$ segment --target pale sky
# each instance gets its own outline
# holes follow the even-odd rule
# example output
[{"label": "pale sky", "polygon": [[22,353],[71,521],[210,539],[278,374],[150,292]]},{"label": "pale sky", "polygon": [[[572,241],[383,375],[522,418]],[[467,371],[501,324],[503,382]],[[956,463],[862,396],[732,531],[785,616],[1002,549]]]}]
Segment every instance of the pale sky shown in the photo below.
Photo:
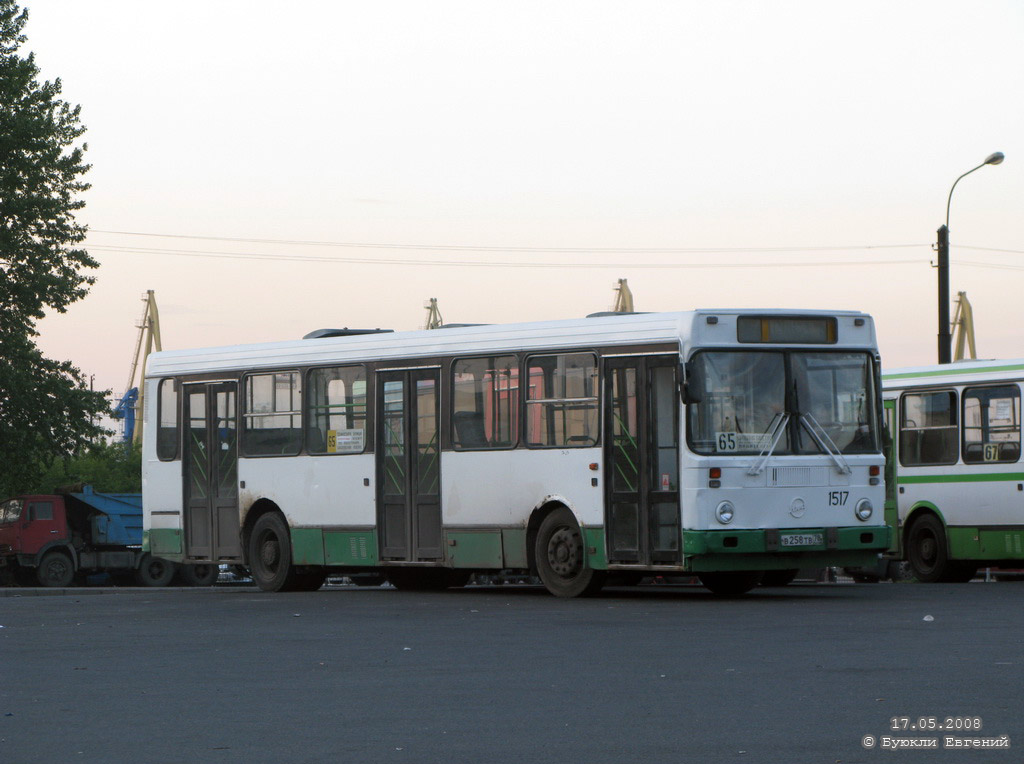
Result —
[{"label": "pale sky", "polygon": [[79,219],[90,226],[89,250],[101,263],[91,295],[64,314],[42,321],[40,345],[53,358],[70,359],[101,388],[124,392],[146,289],[156,290],[166,349],[298,338],[320,327],[419,328],[434,296],[447,322],[505,322],[576,317],[612,307],[616,279],[627,277],[639,311],[756,307],[857,309],[875,315],[885,367],[930,363],[936,359],[937,297],[932,245],[954,180],[996,150],[1007,154],[1003,165],[979,169],[956,186],[951,213],[951,292],[966,291],[974,307],[980,358],[1024,357],[1024,4],[1017,0],[830,3],[809,2],[388,2],[212,0],[157,4],[132,0],[26,0],[28,42],[46,79],[62,78],[64,100],[82,107],[93,187]]}]

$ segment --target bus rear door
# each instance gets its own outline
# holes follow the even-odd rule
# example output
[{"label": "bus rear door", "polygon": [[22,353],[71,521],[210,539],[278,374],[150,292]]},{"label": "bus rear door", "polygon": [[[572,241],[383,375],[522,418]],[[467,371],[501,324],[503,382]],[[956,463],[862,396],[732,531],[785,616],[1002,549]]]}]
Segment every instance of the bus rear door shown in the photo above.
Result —
[{"label": "bus rear door", "polygon": [[238,510],[236,382],[193,384],[186,386],[184,419],[187,424],[184,455],[185,485],[185,557],[195,560],[214,560],[241,559]]}]

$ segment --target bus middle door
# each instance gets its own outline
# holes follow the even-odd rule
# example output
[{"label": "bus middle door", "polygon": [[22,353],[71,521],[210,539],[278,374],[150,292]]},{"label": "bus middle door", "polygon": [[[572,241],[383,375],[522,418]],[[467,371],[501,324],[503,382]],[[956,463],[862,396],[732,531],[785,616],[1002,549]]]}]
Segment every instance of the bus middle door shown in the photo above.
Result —
[{"label": "bus middle door", "polygon": [[382,560],[431,562],[443,560],[440,481],[439,404],[440,370],[436,368],[382,371],[377,373],[378,417],[377,458],[378,516]]}]

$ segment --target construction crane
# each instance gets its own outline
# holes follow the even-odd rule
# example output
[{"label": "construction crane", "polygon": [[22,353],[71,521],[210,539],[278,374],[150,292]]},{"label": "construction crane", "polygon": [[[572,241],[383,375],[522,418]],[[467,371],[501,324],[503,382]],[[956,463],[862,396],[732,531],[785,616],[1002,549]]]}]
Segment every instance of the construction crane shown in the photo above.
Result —
[{"label": "construction crane", "polygon": [[964,360],[965,341],[972,360],[977,358],[976,349],[972,307],[967,298],[966,292],[960,291],[957,297],[955,310],[951,328],[954,334],[954,361]]},{"label": "construction crane", "polygon": [[[127,444],[141,441],[144,417],[139,414],[143,409],[144,403],[143,382],[145,374],[146,360],[153,350],[160,351],[162,348],[158,313],[154,290],[148,290],[143,300],[145,306],[141,321],[137,325],[138,335],[125,394],[114,408],[113,416],[124,421],[122,440]],[[135,380],[140,361],[142,367],[139,387],[135,385]]]},{"label": "construction crane", "polygon": [[443,326],[443,319],[439,311],[437,303],[437,298],[430,298],[428,303],[424,306],[428,312],[427,321],[425,327],[426,330],[437,329]]},{"label": "construction crane", "polygon": [[634,312],[633,297],[627,283],[627,279],[619,279],[616,287],[614,288],[616,292],[616,297],[613,312],[618,313],[630,313]]}]

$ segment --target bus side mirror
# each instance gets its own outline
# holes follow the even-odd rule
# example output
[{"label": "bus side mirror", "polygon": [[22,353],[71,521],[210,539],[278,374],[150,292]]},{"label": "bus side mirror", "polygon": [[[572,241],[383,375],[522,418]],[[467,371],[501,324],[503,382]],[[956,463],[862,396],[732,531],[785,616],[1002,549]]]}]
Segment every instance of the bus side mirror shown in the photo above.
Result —
[{"label": "bus side mirror", "polygon": [[684,404],[699,403],[703,401],[704,383],[703,376],[692,363],[685,363],[681,365],[681,374],[683,381],[681,388],[681,399]]}]

